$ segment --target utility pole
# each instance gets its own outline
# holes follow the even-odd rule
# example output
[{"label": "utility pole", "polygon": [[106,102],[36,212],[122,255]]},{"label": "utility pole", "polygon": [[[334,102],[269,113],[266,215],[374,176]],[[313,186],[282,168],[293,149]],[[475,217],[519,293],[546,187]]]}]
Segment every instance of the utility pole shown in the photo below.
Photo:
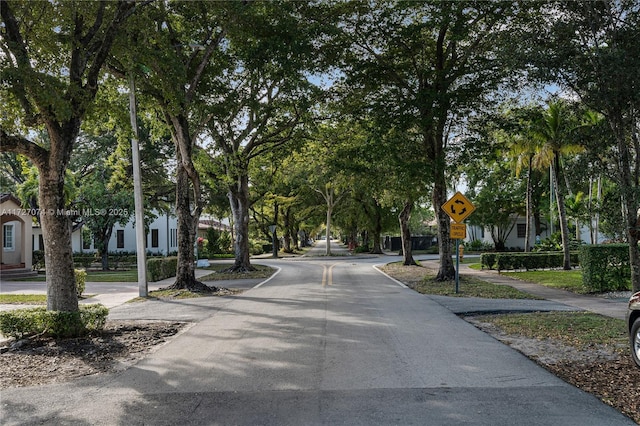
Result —
[{"label": "utility pole", "polygon": [[130,107],[130,118],[133,134],[131,142],[132,152],[132,161],[134,188],[135,218],[136,243],[137,257],[137,266],[139,293],[140,297],[148,297],[148,289],[146,273],[146,250],[145,243],[146,237],[145,232],[143,203],[140,161],[138,135],[137,116],[135,90],[135,80],[132,73],[129,77],[130,89],[129,95]]}]

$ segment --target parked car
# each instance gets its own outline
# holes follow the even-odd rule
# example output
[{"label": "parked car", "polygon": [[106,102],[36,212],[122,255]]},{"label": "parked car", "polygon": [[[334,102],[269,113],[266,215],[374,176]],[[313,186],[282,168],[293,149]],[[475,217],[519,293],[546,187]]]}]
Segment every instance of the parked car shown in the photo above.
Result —
[{"label": "parked car", "polygon": [[627,314],[627,319],[630,341],[630,346],[633,359],[640,368],[640,292],[637,292],[630,297]]}]

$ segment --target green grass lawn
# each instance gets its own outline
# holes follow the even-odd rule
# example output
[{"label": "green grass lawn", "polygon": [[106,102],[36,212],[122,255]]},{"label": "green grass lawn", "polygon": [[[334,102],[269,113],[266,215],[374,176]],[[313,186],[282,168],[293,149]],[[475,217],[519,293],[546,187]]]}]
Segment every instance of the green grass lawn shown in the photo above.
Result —
[{"label": "green grass lawn", "polygon": [[[270,267],[262,265],[252,265],[257,270],[247,273],[226,273],[222,270],[229,268],[234,263],[213,263],[208,269],[212,273],[201,278],[202,281],[230,280],[235,279],[258,278],[267,278],[272,275],[275,270]],[[86,282],[137,282],[138,278],[136,269],[130,270],[96,271],[87,270],[87,275]],[[17,281],[45,281],[45,275],[38,275],[40,276],[16,280]]]},{"label": "green grass lawn", "polygon": [[[581,294],[587,293],[583,286],[582,277],[582,271],[578,269],[568,270],[570,271],[560,270],[523,271],[511,272],[502,271],[500,274],[525,281],[534,282],[552,288],[556,288]],[[472,263],[467,266],[475,270],[481,270],[481,263]],[[471,290],[480,293],[484,292],[481,285],[477,290]],[[473,288],[476,284],[467,285],[467,286]],[[482,298],[487,296],[478,296]],[[435,287],[433,284],[431,287]]]},{"label": "green grass lawn", "polygon": [[17,304],[42,305],[46,304],[46,300],[47,296],[44,294],[0,294],[0,303],[5,304]]},{"label": "green grass lawn", "polygon": [[429,294],[449,296],[470,297],[476,297],[496,299],[541,299],[539,298],[506,285],[499,285],[480,280],[472,277],[464,276],[459,276],[459,292],[455,293],[455,281],[435,281],[435,276],[427,275],[416,285],[415,290],[424,294]]},{"label": "green grass lawn", "polygon": [[270,277],[274,273],[275,269],[264,265],[252,265],[255,269],[255,271],[244,273],[228,273],[224,271],[234,265],[232,263],[215,263],[205,269],[212,271],[212,273],[202,277],[198,280],[203,281],[213,281],[224,280],[243,279],[266,278]]},{"label": "green grass lawn", "polygon": [[[125,270],[103,271],[87,271],[86,282],[137,282],[138,279],[137,274],[137,270]],[[35,277],[24,278],[15,280],[16,281],[26,281],[43,282],[47,279],[43,273]]]},{"label": "green grass lawn", "polygon": [[138,282],[137,269],[132,270],[120,271],[87,271],[87,276],[86,281],[89,282]]},{"label": "green grass lawn", "polygon": [[540,271],[502,272],[499,274],[522,280],[534,282],[548,287],[560,289],[583,294],[587,292],[583,286],[581,270],[542,270]]}]

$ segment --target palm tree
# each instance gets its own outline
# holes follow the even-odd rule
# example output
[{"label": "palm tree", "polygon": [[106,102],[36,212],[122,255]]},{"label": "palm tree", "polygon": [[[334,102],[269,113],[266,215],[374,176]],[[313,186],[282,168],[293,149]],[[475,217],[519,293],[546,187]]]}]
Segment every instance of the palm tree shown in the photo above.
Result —
[{"label": "palm tree", "polygon": [[583,151],[583,147],[573,142],[569,137],[571,130],[569,117],[562,102],[551,102],[544,113],[537,127],[535,134],[540,143],[539,149],[533,158],[533,166],[542,169],[547,167],[551,168],[553,189],[557,203],[564,257],[563,269],[567,270],[571,269],[569,247],[569,232],[564,197],[560,184],[560,174],[562,170],[562,157],[569,155],[574,155]]},{"label": "palm tree", "polygon": [[573,219],[576,227],[576,238],[579,242],[580,238],[580,221],[587,217],[588,211],[588,206],[584,199],[585,195],[581,190],[575,194],[570,195],[565,201],[567,213],[569,218]]},{"label": "palm tree", "polygon": [[523,169],[527,169],[526,192],[526,217],[525,238],[524,251],[528,253],[530,249],[529,245],[531,240],[530,236],[531,232],[532,212],[532,196],[533,192],[532,185],[532,172],[533,170],[532,163],[538,147],[539,143],[537,139],[531,136],[531,132],[527,129],[523,133],[515,135],[511,141],[509,155],[514,164],[516,177],[519,176]]}]

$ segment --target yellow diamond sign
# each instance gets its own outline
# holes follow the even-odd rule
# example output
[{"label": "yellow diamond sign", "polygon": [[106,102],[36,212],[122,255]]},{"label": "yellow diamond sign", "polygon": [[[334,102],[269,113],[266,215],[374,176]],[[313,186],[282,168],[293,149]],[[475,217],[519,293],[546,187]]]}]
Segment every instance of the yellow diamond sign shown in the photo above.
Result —
[{"label": "yellow diamond sign", "polygon": [[457,223],[461,223],[475,210],[475,206],[460,192],[456,192],[446,203],[442,205],[442,208],[445,212],[451,219]]}]

